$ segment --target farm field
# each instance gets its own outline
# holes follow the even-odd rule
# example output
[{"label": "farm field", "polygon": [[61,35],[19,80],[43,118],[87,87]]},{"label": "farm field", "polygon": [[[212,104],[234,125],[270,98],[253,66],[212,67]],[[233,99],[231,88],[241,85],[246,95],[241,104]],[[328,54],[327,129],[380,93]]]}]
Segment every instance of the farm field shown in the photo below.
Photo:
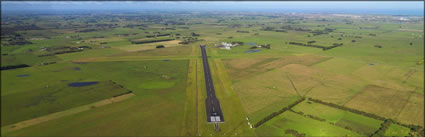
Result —
[{"label": "farm field", "polygon": [[[86,14],[82,13],[49,15],[40,13],[29,16],[2,13],[1,30],[1,136],[256,136],[260,137],[275,136],[410,136],[417,137],[424,136],[424,16],[402,16],[355,14],[314,14],[207,12],[188,12],[146,12],[100,13]],[[206,107],[207,94],[200,45],[205,45],[214,88],[226,122],[216,124],[207,122]]]},{"label": "farm field", "polygon": [[359,134],[350,131],[340,127],[334,126],[324,122],[321,122],[298,115],[292,112],[286,112],[271,120],[261,127],[257,129],[257,136],[274,136],[285,135],[287,136],[292,135],[287,131],[291,129],[296,131],[300,134],[304,134],[308,136],[359,136]]},{"label": "farm field", "polygon": [[321,104],[306,100],[293,108],[294,112],[300,112],[304,115],[309,115],[317,117],[317,118],[324,119],[326,123],[332,123],[341,127],[349,127],[355,132],[359,134],[365,135],[369,135],[376,131],[381,126],[379,125],[383,123],[383,121],[378,120],[365,116],[349,112],[339,109],[334,108]]}]

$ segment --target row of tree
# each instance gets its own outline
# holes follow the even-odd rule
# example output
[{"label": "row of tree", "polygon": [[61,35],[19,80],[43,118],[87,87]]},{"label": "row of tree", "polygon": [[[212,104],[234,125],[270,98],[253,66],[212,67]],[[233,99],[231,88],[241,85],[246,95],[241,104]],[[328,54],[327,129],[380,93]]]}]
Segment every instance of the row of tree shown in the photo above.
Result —
[{"label": "row of tree", "polygon": [[392,120],[388,119],[386,119],[381,125],[381,127],[376,131],[370,135],[368,136],[371,137],[380,137],[384,136],[385,133],[387,129],[388,129],[392,122]]},{"label": "row of tree", "polygon": [[29,67],[31,66],[24,64],[19,64],[17,65],[12,65],[6,66],[2,66],[0,70],[8,70],[20,68]]},{"label": "row of tree", "polygon": [[160,37],[163,36],[169,36],[172,34],[156,34],[154,35],[147,35],[146,38]]},{"label": "row of tree", "polygon": [[39,57],[52,56],[60,54],[63,54],[75,52],[80,52],[84,50],[77,49],[73,49],[75,48],[68,50],[64,51],[60,51],[52,53],[45,54],[39,55],[37,56]]},{"label": "row of tree", "polygon": [[255,129],[256,128],[260,126],[266,122],[277,116],[282,113],[288,110],[289,110],[296,105],[305,100],[305,98],[303,97],[301,98],[288,106],[287,106],[276,112],[274,112],[261,120],[254,125]]},{"label": "row of tree", "polygon": [[237,30],[238,33],[251,33],[249,31]]},{"label": "row of tree", "polygon": [[310,44],[310,41],[309,44],[300,43],[296,42],[289,42],[289,44],[301,46],[312,47],[316,48],[320,48],[324,51],[334,48],[338,47],[343,45],[343,43],[335,43],[331,46],[327,46],[315,45]]},{"label": "row of tree", "polygon": [[297,131],[293,129],[287,129],[285,132],[285,134],[290,134],[295,137],[304,137],[307,135],[304,133],[300,133]]},{"label": "row of tree", "polygon": [[167,39],[159,39],[149,40],[135,41],[131,41],[132,44],[140,44],[153,43],[157,42],[170,41],[175,39],[169,38]]},{"label": "row of tree", "polygon": [[290,111],[303,116],[306,117],[317,120],[323,122],[324,122],[326,121],[327,120],[313,115],[308,114],[304,114],[304,113],[300,111],[298,112],[291,109],[290,110]]}]

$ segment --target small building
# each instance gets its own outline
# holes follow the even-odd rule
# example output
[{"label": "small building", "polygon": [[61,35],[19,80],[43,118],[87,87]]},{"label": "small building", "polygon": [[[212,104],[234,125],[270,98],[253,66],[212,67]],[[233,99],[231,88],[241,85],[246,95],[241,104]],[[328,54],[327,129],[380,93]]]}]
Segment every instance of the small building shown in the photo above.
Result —
[{"label": "small building", "polygon": [[41,47],[40,50],[40,51],[44,51],[49,49],[45,47]]},{"label": "small building", "polygon": [[231,50],[231,48],[238,45],[237,43],[235,44],[224,42],[223,42],[220,44],[215,46],[221,49],[224,49]]},{"label": "small building", "polygon": [[87,46],[79,46],[78,49],[80,50],[87,49],[91,49],[91,47]]}]

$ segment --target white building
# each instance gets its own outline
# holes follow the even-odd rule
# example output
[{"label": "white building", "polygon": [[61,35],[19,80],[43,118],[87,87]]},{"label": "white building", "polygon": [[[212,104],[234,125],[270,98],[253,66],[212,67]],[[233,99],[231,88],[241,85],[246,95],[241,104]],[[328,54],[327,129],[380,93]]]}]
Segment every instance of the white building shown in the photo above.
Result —
[{"label": "white building", "polygon": [[223,49],[231,50],[231,47],[237,46],[237,44],[233,44],[225,42],[223,42],[219,45],[216,45],[218,48]]}]

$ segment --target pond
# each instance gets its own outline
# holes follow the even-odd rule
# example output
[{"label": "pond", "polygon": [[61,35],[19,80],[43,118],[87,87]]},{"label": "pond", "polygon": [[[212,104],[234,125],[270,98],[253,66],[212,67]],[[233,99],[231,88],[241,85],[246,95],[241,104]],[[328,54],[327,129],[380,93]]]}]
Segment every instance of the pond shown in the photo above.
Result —
[{"label": "pond", "polygon": [[76,82],[68,84],[68,86],[73,87],[80,87],[92,85],[100,83],[96,81],[93,82]]},{"label": "pond", "polygon": [[29,77],[31,75],[27,74],[20,74],[22,75],[17,75],[17,77]]},{"label": "pond", "polygon": [[254,50],[250,50],[244,52],[246,53],[252,53],[262,51],[258,49]]}]

